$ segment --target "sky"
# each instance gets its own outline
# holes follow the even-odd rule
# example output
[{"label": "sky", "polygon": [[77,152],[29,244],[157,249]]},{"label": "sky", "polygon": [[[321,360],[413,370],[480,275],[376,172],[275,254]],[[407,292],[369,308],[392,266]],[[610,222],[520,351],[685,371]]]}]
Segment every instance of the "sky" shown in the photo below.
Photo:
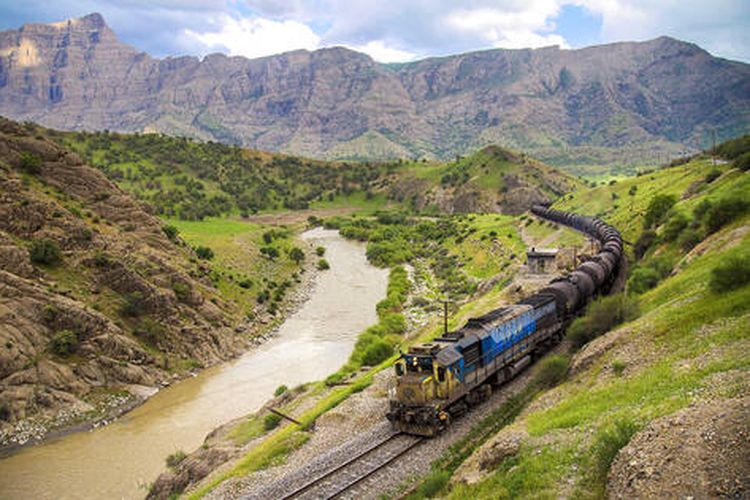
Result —
[{"label": "sky", "polygon": [[718,57],[750,62],[750,0],[379,0],[54,0],[0,0],[0,30],[15,29],[26,23],[48,23],[99,12],[121,40],[156,57],[187,55],[203,56],[214,52],[251,57],[259,57],[297,49],[314,49],[331,46],[344,46],[366,53],[379,62],[401,62],[491,48],[533,48],[554,45],[567,49],[612,42],[648,40],[664,35],[695,43]]}]

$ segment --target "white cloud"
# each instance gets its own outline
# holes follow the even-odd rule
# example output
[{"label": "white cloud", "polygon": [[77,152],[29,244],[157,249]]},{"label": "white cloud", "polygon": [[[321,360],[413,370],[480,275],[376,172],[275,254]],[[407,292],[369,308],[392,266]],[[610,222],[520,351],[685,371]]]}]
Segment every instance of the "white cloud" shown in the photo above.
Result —
[{"label": "white cloud", "polygon": [[402,50],[387,46],[382,40],[373,40],[362,46],[353,46],[352,49],[367,54],[375,60],[382,63],[401,62],[413,61],[417,56],[412,52]]},{"label": "white cloud", "polygon": [[462,9],[451,12],[444,18],[445,26],[469,34],[478,35],[493,47],[514,48],[532,48],[552,45],[569,46],[562,36],[552,33],[554,26],[551,21],[558,14],[561,2],[553,0],[542,0],[525,3],[524,8],[507,8],[503,9],[487,7],[468,10]]},{"label": "white cloud", "polygon": [[217,20],[218,30],[203,33],[185,29],[185,35],[198,41],[210,50],[226,50],[231,55],[240,55],[252,58],[265,56],[300,49],[314,50],[320,46],[320,37],[306,24],[293,20],[276,21],[259,17],[236,19],[230,16],[223,16]]}]

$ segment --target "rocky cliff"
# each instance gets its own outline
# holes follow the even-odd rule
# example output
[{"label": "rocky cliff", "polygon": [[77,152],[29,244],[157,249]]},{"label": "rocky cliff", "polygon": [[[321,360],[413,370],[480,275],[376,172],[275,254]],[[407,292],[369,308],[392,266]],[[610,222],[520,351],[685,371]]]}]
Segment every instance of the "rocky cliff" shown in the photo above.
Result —
[{"label": "rocky cliff", "polygon": [[340,48],[293,52],[252,60],[215,54],[202,59],[183,57],[157,60],[120,42],[97,13],[82,18],[49,25],[29,25],[0,34],[0,113],[62,129],[106,129],[124,131],[158,131],[316,157],[333,158],[437,157],[447,159],[493,142],[527,151],[544,160],[559,165],[665,160],[666,155],[707,145],[711,130],[721,139],[746,132],[750,126],[750,65],[716,58],[694,45],[665,37],[641,43],[621,43],[575,50],[546,49],[491,50],[396,65],[381,65],[363,54]]},{"label": "rocky cliff", "polygon": [[196,259],[191,249],[166,237],[160,222],[98,171],[84,164],[78,156],[32,132],[36,129],[0,119],[0,446],[23,442],[53,427],[104,416],[114,407],[131,400],[144,387],[152,388],[189,369],[210,364],[236,354],[243,341],[231,328],[240,315],[235,306],[221,301],[207,276],[211,269]]}]

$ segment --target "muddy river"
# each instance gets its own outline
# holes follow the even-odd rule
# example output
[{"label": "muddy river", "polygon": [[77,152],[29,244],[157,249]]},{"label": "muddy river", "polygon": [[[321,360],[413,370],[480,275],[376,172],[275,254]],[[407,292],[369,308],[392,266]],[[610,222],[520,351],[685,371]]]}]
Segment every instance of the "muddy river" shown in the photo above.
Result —
[{"label": "muddy river", "polygon": [[107,427],[66,436],[41,445],[24,449],[0,461],[0,499],[22,499],[143,498],[149,485],[164,468],[165,457],[177,450],[189,451],[199,447],[207,433],[222,423],[258,409],[281,383],[290,386],[323,378],[345,363],[359,332],[376,321],[375,304],[384,297],[387,283],[387,271],[375,268],[366,262],[364,245],[344,240],[334,231],[316,229],[303,234],[303,238],[324,246],[331,269],[320,274],[308,302],[282,325],[276,337],[234,361],[206,370],[199,375],[162,390],[141,406]]}]

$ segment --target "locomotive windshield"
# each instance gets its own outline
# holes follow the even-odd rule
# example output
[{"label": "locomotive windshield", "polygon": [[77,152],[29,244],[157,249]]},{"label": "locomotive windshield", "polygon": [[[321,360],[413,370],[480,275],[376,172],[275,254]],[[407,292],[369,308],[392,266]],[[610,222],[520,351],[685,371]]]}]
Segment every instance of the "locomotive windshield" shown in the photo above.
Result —
[{"label": "locomotive windshield", "polygon": [[426,372],[432,373],[433,369],[433,361],[432,357],[424,356],[420,356],[406,355],[404,357],[406,370],[411,373]]}]

